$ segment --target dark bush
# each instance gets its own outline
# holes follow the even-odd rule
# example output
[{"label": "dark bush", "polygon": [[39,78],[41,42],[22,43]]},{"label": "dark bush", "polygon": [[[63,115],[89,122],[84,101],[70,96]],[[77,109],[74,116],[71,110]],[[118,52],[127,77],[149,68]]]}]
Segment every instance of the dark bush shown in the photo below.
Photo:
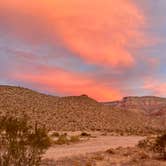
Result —
[{"label": "dark bush", "polygon": [[82,132],[81,135],[83,137],[90,137],[92,135],[85,132]]},{"label": "dark bush", "polygon": [[37,123],[33,129],[33,127],[28,125],[28,121],[27,117],[19,118],[13,117],[9,117],[5,116],[7,117],[0,117],[0,166],[36,166],[40,165],[41,160],[41,156],[44,152],[50,145],[50,141],[45,128],[37,127]]},{"label": "dark bush", "polygon": [[51,135],[51,137],[59,137],[61,135],[57,132],[53,132]]},{"label": "dark bush", "polygon": [[162,135],[157,137],[156,141],[153,147],[153,150],[156,152],[160,153],[164,160],[165,159],[166,161],[166,133]]}]

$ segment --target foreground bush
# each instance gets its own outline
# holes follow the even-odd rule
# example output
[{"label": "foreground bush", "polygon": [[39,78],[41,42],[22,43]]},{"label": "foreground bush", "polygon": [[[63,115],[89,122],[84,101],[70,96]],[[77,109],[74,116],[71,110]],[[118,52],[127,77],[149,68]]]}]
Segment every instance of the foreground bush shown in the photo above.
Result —
[{"label": "foreground bush", "polygon": [[34,129],[33,127],[28,125],[28,121],[27,118],[4,117],[0,117],[0,166],[36,166],[40,165],[41,159],[41,157],[44,152],[50,145],[50,141],[45,128],[39,128],[36,123]]},{"label": "foreground bush", "polygon": [[166,133],[162,135],[157,137],[156,141],[153,147],[153,150],[156,152],[160,153],[162,158],[166,160]]},{"label": "foreground bush", "polygon": [[138,147],[145,149],[149,151],[152,151],[160,155],[160,157],[166,160],[166,134],[163,134],[157,137],[154,137],[148,138],[144,140],[139,142]]}]

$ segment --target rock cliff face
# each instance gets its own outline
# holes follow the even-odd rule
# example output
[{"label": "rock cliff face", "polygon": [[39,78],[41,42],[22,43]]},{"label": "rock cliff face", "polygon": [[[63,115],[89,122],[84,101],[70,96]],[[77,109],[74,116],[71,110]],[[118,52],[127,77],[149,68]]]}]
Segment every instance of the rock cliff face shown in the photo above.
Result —
[{"label": "rock cliff face", "polygon": [[120,101],[110,102],[104,103],[107,105],[111,105],[111,106],[126,110],[129,110],[140,111],[146,114],[153,115],[158,115],[158,116],[162,115],[166,115],[166,98],[163,98],[151,96],[146,96],[142,97],[125,97]]}]

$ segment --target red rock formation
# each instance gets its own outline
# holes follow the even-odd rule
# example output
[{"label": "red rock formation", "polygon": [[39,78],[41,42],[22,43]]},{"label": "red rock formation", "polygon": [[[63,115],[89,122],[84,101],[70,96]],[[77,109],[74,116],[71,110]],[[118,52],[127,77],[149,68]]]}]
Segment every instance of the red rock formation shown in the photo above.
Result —
[{"label": "red rock formation", "polygon": [[121,101],[110,102],[104,103],[107,105],[112,105],[114,107],[126,110],[129,110],[140,111],[146,114],[159,116],[166,115],[166,98],[162,98],[153,96],[133,97],[132,96],[128,97],[124,97]]}]

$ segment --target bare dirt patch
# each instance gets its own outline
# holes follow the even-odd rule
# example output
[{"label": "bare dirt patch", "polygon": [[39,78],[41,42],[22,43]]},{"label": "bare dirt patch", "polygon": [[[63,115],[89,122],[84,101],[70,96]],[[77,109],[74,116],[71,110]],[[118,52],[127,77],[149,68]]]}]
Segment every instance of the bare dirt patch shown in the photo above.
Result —
[{"label": "bare dirt patch", "polygon": [[136,136],[97,136],[99,137],[89,139],[88,141],[82,142],[76,144],[66,145],[57,145],[49,149],[44,156],[45,159],[56,160],[58,160],[62,158],[69,157],[77,156],[81,155],[85,155],[89,153],[93,153],[103,151],[105,151],[110,148],[127,147],[134,147],[140,140],[144,139],[144,137]]}]

